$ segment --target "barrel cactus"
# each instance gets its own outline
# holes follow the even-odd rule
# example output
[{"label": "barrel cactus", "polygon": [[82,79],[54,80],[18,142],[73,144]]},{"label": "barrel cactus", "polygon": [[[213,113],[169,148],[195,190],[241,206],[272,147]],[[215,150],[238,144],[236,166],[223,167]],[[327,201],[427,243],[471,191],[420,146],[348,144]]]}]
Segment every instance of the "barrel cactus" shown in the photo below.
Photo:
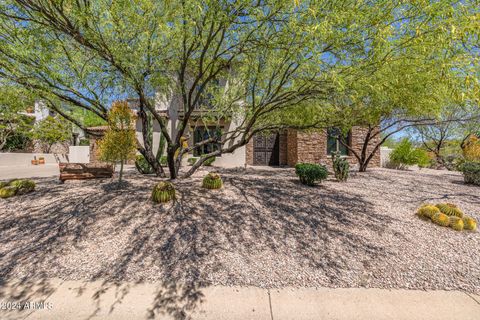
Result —
[{"label": "barrel cactus", "polygon": [[0,189],[0,198],[8,198],[16,195],[17,191],[17,188],[13,186],[7,186]]},{"label": "barrel cactus", "polygon": [[448,226],[449,224],[449,216],[443,213],[440,212],[433,215],[432,220],[435,224],[442,226]]},{"label": "barrel cactus", "polygon": [[334,174],[337,180],[341,182],[347,181],[349,174],[349,170],[350,170],[348,161],[343,157],[342,158],[339,152],[335,152],[333,153],[332,154],[332,165],[334,170]]},{"label": "barrel cactus", "polygon": [[466,215],[463,219],[464,229],[467,230],[472,230],[472,231],[476,230],[477,226],[477,222],[474,218],[467,216]]},{"label": "barrel cactus", "polygon": [[461,218],[463,217],[463,213],[456,205],[449,203],[441,203],[436,205],[436,207],[443,213],[449,216],[455,216]]},{"label": "barrel cactus", "polygon": [[36,186],[34,181],[26,179],[23,179],[19,180],[14,180],[9,183],[9,186],[16,188],[17,190],[16,194],[19,195],[25,194],[34,191],[35,187]]},{"label": "barrel cactus", "polygon": [[430,204],[427,204],[423,205],[418,209],[417,214],[422,217],[426,217],[431,219],[436,213],[440,213],[440,210],[435,206]]},{"label": "barrel cactus", "polygon": [[157,203],[164,203],[169,201],[175,198],[175,189],[172,183],[164,181],[157,183],[152,192],[152,200]]},{"label": "barrel cactus", "polygon": [[460,231],[462,231],[464,228],[464,223],[462,219],[456,216],[450,216],[449,221],[449,227],[450,227],[455,230]]},{"label": "barrel cactus", "polygon": [[208,173],[203,179],[202,183],[202,187],[209,189],[219,189],[222,187],[223,183],[221,178],[218,174],[214,173]]}]

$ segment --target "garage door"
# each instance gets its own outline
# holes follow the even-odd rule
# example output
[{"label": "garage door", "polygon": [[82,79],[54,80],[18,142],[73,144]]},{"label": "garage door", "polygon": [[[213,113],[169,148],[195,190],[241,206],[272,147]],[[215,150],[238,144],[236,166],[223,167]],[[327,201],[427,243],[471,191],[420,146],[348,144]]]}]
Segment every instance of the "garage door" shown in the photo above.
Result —
[{"label": "garage door", "polygon": [[258,134],[253,137],[253,165],[275,166],[279,165],[279,133],[273,134]]}]

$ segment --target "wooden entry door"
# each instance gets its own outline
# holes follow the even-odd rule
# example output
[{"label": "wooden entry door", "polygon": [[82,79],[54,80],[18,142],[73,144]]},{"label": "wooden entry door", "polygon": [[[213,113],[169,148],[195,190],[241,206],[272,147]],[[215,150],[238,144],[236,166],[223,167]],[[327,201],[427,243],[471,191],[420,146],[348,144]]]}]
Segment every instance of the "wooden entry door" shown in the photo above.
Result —
[{"label": "wooden entry door", "polygon": [[275,166],[279,165],[279,133],[274,133],[272,134],[258,134],[253,137],[253,165]]}]

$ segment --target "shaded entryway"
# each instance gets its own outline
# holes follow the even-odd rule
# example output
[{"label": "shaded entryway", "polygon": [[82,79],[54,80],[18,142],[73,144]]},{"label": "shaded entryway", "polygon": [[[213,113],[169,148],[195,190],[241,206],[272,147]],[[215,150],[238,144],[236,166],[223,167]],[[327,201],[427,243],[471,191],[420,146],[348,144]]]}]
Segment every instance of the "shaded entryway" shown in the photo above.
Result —
[{"label": "shaded entryway", "polygon": [[278,166],[279,164],[280,139],[278,133],[272,133],[270,134],[258,134],[253,137],[253,165],[270,166]]}]

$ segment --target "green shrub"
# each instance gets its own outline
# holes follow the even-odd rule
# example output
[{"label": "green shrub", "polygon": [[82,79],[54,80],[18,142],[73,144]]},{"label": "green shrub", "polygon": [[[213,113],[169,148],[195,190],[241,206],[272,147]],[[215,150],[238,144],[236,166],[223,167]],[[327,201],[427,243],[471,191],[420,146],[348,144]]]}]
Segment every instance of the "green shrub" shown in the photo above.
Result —
[{"label": "green shrub", "polygon": [[207,159],[203,162],[204,167],[205,166],[211,166],[216,159],[216,157],[212,157]]},{"label": "green shrub", "polygon": [[390,166],[399,169],[404,169],[408,166],[415,165],[419,165],[420,167],[424,167],[429,165],[431,160],[425,150],[417,148],[414,148],[412,144],[409,139],[405,138],[398,145],[390,154]]},{"label": "green shrub", "polygon": [[175,198],[175,189],[172,183],[164,181],[162,181],[157,184],[152,191],[152,200],[157,203],[164,203],[169,201]]},{"label": "green shrub", "polygon": [[316,164],[304,163],[298,163],[295,167],[295,173],[299,178],[302,184],[313,186],[316,181],[321,181],[326,179],[328,175],[328,172],[325,166],[320,165]]},{"label": "green shrub", "polygon": [[154,173],[154,170],[148,162],[143,155],[137,155],[136,158],[135,162],[135,166],[139,173],[144,174],[150,174]]},{"label": "green shrub", "polygon": [[16,195],[17,191],[17,188],[13,186],[6,186],[0,189],[0,198],[8,198]]},{"label": "green shrub", "polygon": [[222,187],[223,183],[221,177],[216,173],[208,173],[203,179],[202,183],[202,187],[209,189],[219,189]]},{"label": "green shrub", "polygon": [[480,162],[466,162],[461,165],[461,171],[463,172],[464,178],[465,183],[470,184],[479,185],[480,187]]},{"label": "green shrub", "polygon": [[88,139],[82,138],[81,140],[80,138],[79,145],[80,146],[90,146],[90,140]]},{"label": "green shrub", "polygon": [[0,189],[6,186],[8,186],[9,183],[7,182],[1,182],[0,180]]},{"label": "green shrub", "polygon": [[16,195],[20,195],[28,193],[34,191],[35,187],[36,186],[34,181],[26,179],[22,179],[20,180],[14,180],[9,183],[9,186],[14,188],[18,191],[16,191]]},{"label": "green shrub", "polygon": [[332,164],[334,172],[334,174],[337,180],[341,182],[347,181],[349,174],[349,164],[347,160],[343,157],[341,157],[340,153],[336,152],[332,153]]},{"label": "green shrub", "polygon": [[198,158],[194,157],[190,157],[192,158],[188,158],[187,161],[190,166],[192,166],[197,162]]},{"label": "green shrub", "polygon": [[167,156],[161,156],[160,158],[160,162],[161,166],[167,166],[168,164]]}]

